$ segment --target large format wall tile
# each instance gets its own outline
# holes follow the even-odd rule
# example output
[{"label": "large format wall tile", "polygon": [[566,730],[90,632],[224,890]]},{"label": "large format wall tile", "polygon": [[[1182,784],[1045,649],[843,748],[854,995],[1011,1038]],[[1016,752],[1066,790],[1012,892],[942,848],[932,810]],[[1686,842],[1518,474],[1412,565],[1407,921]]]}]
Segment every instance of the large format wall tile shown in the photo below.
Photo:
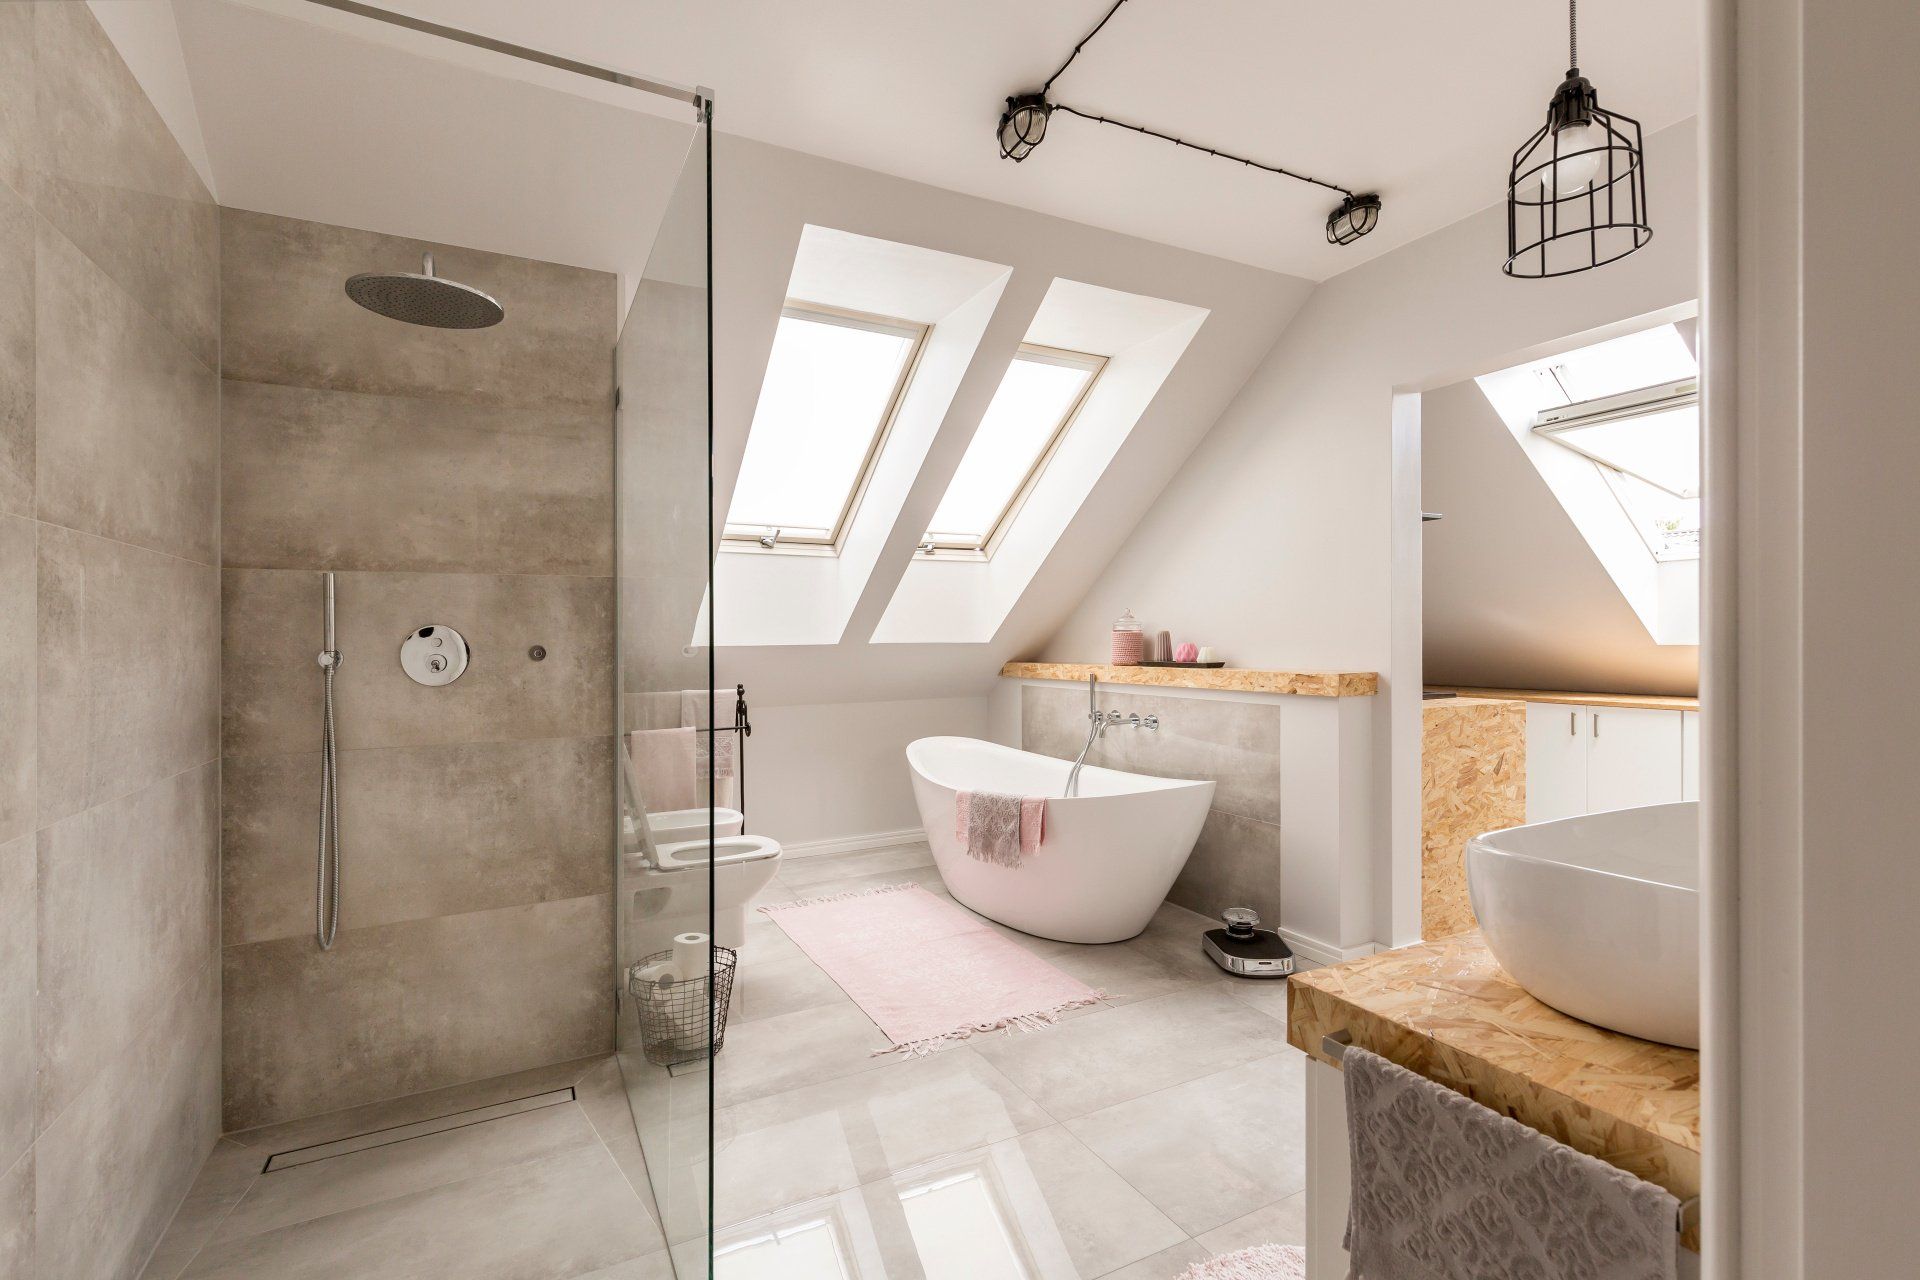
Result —
[{"label": "large format wall tile", "polygon": [[[337,578],[338,643],[345,658],[336,685],[339,742],[344,749],[549,737],[576,737],[612,733],[612,580],[606,578],[394,573],[342,573]],[[321,733],[321,684],[314,660],[321,643],[322,595],[318,573],[233,569],[224,574],[225,748],[227,755],[315,750]],[[465,674],[450,686],[428,687],[414,683],[399,667],[398,646],[416,627],[443,624],[462,632],[475,654]],[[543,661],[528,656],[536,644],[547,651]]]},{"label": "large format wall tile", "polygon": [[342,932],[331,952],[321,952],[308,937],[225,947],[226,1127],[244,1128],[611,1050],[612,900],[594,896]]},{"label": "large format wall tile", "polygon": [[79,249],[51,227],[41,224],[36,247],[36,503],[43,520],[205,563],[215,564],[218,534],[218,377]]},{"label": "large format wall tile", "polygon": [[[614,277],[606,273],[227,208],[221,212],[223,374],[231,379],[398,395],[435,396],[470,404],[596,412],[610,424],[615,316]],[[364,310],[344,295],[343,281],[362,272],[418,272],[427,250],[435,255],[436,273],[488,292],[506,308],[503,322],[485,330],[453,331],[406,325]]]},{"label": "large format wall tile", "polygon": [[174,988],[215,959],[218,949],[218,765],[210,762],[45,828],[38,835],[39,890],[37,1036],[39,1044],[40,1124],[46,1126],[107,1067],[133,1027],[141,1024]]},{"label": "large format wall tile", "polygon": [[35,829],[36,797],[38,642],[37,615],[37,524],[19,516],[0,516],[0,708],[6,709],[0,723],[0,842]]},{"label": "large format wall tile", "polygon": [[1253,907],[1268,927],[1278,927],[1281,917],[1281,831],[1280,827],[1213,809],[1208,815],[1192,855],[1168,895],[1168,900],[1209,917],[1231,906]]},{"label": "large format wall tile", "polygon": [[[24,109],[27,120],[0,143],[10,153],[0,159],[1,170],[50,223],[116,279],[147,313],[161,321],[209,370],[218,363],[218,212],[193,168],[109,40],[83,3],[6,4],[8,10],[30,10],[31,41],[11,52],[12,71],[24,78],[10,86],[0,110]],[[21,15],[13,15],[9,37],[25,37]]]},{"label": "large format wall tile", "polygon": [[228,566],[609,575],[612,571],[612,442],[606,408],[509,407],[228,380],[223,387],[224,561]]},{"label": "large format wall tile", "polygon": [[[1215,781],[1216,789],[1205,824],[1168,900],[1211,916],[1230,906],[1252,906],[1270,926],[1281,919],[1281,731],[1286,705],[1272,701],[1184,698],[1101,689],[1098,699],[1100,709],[1160,717],[1160,729],[1147,731],[1126,726],[1109,727],[1087,756],[1089,764],[1149,775]],[[1022,745],[1026,749],[1071,760],[1083,748],[1088,728],[1085,689],[1023,687],[1021,691]]]},{"label": "large format wall tile", "polygon": [[39,647],[38,764],[39,822],[44,825],[217,756],[219,691],[218,572],[176,558],[42,524],[39,545],[38,620]]},{"label": "large format wall tile", "polygon": [[[342,928],[355,929],[406,920],[607,893],[612,889],[612,739],[598,737],[347,751],[341,754],[343,878]],[[224,771],[223,907],[227,945],[304,935],[313,929],[319,755],[301,753],[230,758]]]},{"label": "large format wall tile", "polygon": [[34,1264],[34,1224],[35,1162],[33,1150],[29,1149],[19,1156],[0,1176],[0,1275],[26,1280],[36,1280],[37,1274]]},{"label": "large format wall tile", "polygon": [[[1098,699],[1101,709],[1159,717],[1159,729],[1150,731],[1124,726],[1109,727],[1088,757],[1088,763],[1124,771],[1172,778],[1212,780],[1217,783],[1212,808],[1273,824],[1279,821],[1282,706],[1271,702],[1173,697],[1102,690]],[[1078,755],[1088,731],[1084,688],[1022,688],[1023,739],[1027,749],[1070,759]]]},{"label": "large format wall tile", "polygon": [[[33,212],[10,188],[0,182],[0,514],[34,515],[34,476],[35,308],[34,304],[35,232]],[[5,40],[4,29],[0,29],[0,42]]]},{"label": "large format wall tile", "polygon": [[219,969],[210,962],[151,1005],[129,1045],[111,1057],[95,1080],[41,1136],[37,1144],[36,1232],[39,1276],[132,1280],[193,1182],[195,1173],[218,1139],[220,1075],[216,1046],[220,1016]]},{"label": "large format wall tile", "polygon": [[34,1013],[36,974],[37,908],[35,838],[28,834],[0,846],[0,1167],[10,1166],[30,1144],[35,1133],[37,1060]]}]

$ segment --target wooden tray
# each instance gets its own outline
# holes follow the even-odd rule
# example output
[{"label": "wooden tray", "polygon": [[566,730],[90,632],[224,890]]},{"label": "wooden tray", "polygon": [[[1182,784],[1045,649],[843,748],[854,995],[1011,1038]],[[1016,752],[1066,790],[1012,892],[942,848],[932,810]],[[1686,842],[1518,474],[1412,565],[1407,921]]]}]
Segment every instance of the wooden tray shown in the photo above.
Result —
[{"label": "wooden tray", "polygon": [[1201,669],[1213,669],[1222,668],[1226,665],[1224,661],[1200,662],[1188,662],[1144,660],[1134,665],[1146,667]]}]

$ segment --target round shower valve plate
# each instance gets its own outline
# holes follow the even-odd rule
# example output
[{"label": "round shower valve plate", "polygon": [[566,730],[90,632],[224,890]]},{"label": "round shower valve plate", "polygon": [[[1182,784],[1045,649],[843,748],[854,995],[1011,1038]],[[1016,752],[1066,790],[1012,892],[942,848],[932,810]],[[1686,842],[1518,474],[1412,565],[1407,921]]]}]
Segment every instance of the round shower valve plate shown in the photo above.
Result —
[{"label": "round shower valve plate", "polygon": [[426,686],[441,686],[451,683],[465,671],[469,658],[469,649],[462,635],[451,627],[435,624],[416,629],[401,645],[400,658],[403,670],[413,681]]}]

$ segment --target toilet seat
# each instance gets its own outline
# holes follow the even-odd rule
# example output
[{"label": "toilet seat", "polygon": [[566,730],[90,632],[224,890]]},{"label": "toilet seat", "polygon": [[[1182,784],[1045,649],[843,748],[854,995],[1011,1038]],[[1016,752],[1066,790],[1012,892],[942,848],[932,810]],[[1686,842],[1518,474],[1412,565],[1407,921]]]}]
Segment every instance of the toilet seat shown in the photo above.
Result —
[{"label": "toilet seat", "polygon": [[658,868],[663,871],[683,870],[707,866],[710,860],[716,867],[755,862],[778,857],[782,846],[771,838],[754,835],[720,836],[712,842],[712,854],[709,860],[709,842],[705,839],[683,841],[659,845],[656,850]]}]

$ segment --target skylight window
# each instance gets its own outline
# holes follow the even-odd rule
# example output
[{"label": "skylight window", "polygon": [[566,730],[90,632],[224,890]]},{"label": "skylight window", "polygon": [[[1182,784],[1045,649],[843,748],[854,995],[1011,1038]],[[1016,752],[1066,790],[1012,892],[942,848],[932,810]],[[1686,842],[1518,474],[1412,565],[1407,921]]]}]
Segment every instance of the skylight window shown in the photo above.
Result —
[{"label": "skylight window", "polygon": [[1100,357],[1030,345],[1023,345],[1002,380],[921,541],[922,553],[945,551],[986,552],[1014,514],[1058,446],[1105,361]]},{"label": "skylight window", "polygon": [[1697,378],[1690,378],[1537,412],[1533,432],[1594,462],[1622,507],[1657,559],[1698,558],[1700,517],[1700,440]]},{"label": "skylight window", "polygon": [[724,531],[724,538],[737,546],[836,548],[859,501],[928,330],[923,325],[790,303],[782,312]]}]

